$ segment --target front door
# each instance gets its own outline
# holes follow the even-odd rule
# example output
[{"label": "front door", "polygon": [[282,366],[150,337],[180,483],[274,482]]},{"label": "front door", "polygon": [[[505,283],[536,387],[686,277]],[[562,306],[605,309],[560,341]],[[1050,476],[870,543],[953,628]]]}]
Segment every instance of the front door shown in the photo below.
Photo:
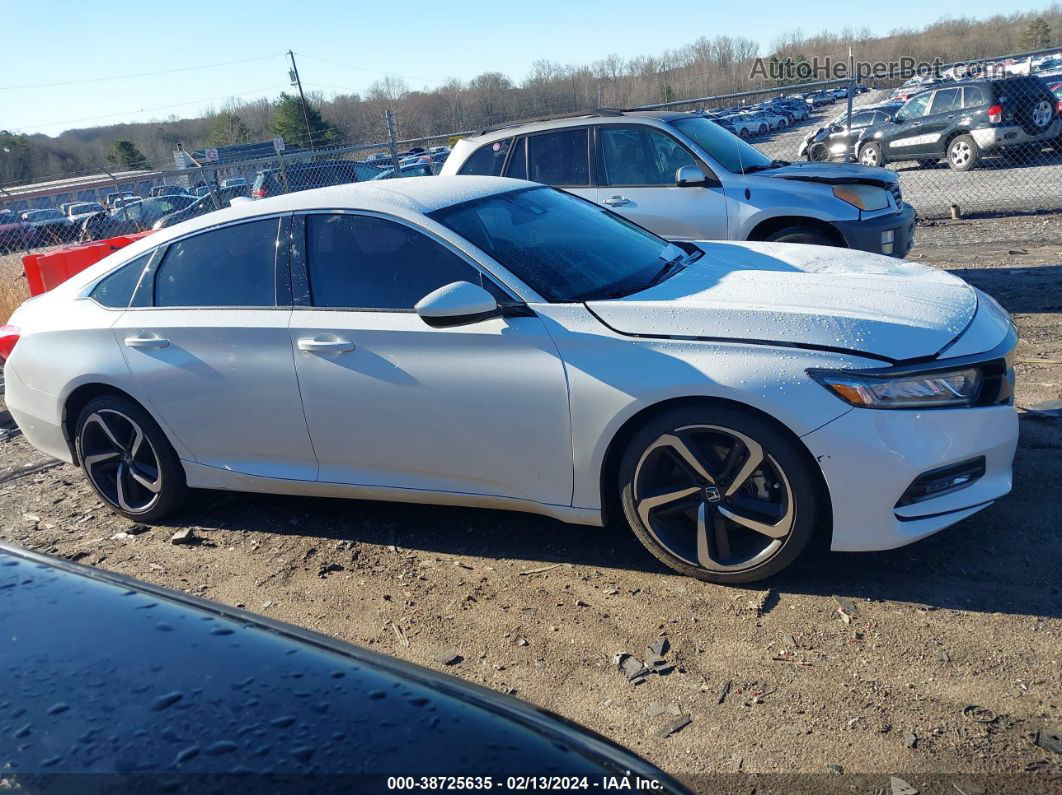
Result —
[{"label": "front door", "polygon": [[885,157],[892,161],[910,159],[917,159],[926,152],[932,136],[925,133],[924,126],[924,118],[929,108],[932,92],[927,92],[914,97],[898,110],[891,125],[887,128],[884,138]]},{"label": "front door", "polygon": [[644,125],[609,125],[598,126],[601,171],[598,198],[600,203],[666,239],[687,241],[713,239],[727,239],[727,217],[725,196],[722,187],[677,187],[676,171],[684,165],[707,169],[681,144],[663,131]]},{"label": "front door", "polygon": [[437,288],[456,281],[479,283],[503,299],[509,296],[448,245],[401,220],[357,213],[321,213],[295,217],[305,220],[305,255],[304,259],[309,279],[308,305],[293,311],[290,332],[306,419],[320,466],[320,481],[380,487],[514,497],[550,504],[571,505],[573,470],[567,390],[563,364],[541,320],[535,316],[496,318],[449,328],[431,328],[412,310],[416,302]]},{"label": "front door", "polygon": [[272,218],[227,225],[169,243],[159,265],[147,272],[131,307],[118,320],[112,330],[150,411],[161,420],[200,464],[245,474],[311,481],[316,478],[316,463],[305,424],[287,328],[291,311],[290,300],[285,295],[278,306],[275,275],[279,219]]}]

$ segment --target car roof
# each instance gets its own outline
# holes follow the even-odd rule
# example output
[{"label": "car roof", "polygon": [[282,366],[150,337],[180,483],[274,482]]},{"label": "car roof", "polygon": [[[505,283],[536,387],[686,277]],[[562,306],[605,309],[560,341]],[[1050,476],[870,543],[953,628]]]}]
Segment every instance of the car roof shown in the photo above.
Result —
[{"label": "car roof", "polygon": [[416,221],[418,217],[448,206],[524,187],[543,187],[537,183],[506,178],[464,175],[460,176],[437,176],[351,183],[283,194],[269,198],[241,203],[196,217],[156,232],[131,244],[63,284],[85,285],[120,262],[125,262],[172,239],[203,229],[237,220],[245,220],[303,210],[351,209],[380,212]]},{"label": "car roof", "polygon": [[512,122],[483,130],[477,135],[467,137],[463,140],[471,142],[485,142],[515,135],[574,126],[581,126],[598,120],[643,119],[663,122],[690,117],[687,113],[679,111],[655,110],[615,110],[607,109],[566,116],[556,116]]}]

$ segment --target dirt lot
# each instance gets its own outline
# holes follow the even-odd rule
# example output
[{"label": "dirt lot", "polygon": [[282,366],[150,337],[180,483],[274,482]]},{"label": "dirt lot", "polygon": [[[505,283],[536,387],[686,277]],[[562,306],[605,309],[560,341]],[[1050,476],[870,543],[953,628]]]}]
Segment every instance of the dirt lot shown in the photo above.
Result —
[{"label": "dirt lot", "polygon": [[[379,503],[197,493],[175,523],[124,536],[130,525],[104,509],[76,470],[64,465],[26,474],[24,468],[48,463],[18,435],[0,444],[0,539],[254,610],[463,677],[552,709],[622,743],[701,789],[707,773],[895,773],[925,791],[930,773],[1062,774],[1062,757],[1033,744],[1037,728],[1062,726],[1062,535],[1059,530],[1062,428],[1062,217],[1028,217],[921,226],[914,258],[955,272],[996,296],[1016,316],[1022,332],[1017,365],[1022,434],[1012,495],[968,521],[919,544],[885,554],[822,554],[760,588],[729,588],[701,584],[665,571],[623,530],[582,528],[521,514]],[[639,655],[662,634],[668,637],[673,671],[630,685],[612,661],[619,650]],[[664,740],[655,732],[674,719],[671,706],[693,722]],[[199,544],[176,547],[169,538],[182,526],[194,527]],[[463,658],[448,668],[434,660],[445,649]],[[1031,778],[1006,779],[1014,792],[1032,787]],[[889,782],[883,775],[859,791],[875,791]]]}]

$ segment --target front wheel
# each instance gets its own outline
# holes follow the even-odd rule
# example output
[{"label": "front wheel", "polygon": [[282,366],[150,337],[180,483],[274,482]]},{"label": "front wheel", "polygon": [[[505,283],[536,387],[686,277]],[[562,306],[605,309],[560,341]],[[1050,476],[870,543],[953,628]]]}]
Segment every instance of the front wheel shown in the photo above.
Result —
[{"label": "front wheel", "polygon": [[774,575],[795,561],[811,540],[819,519],[821,497],[808,460],[782,432],[747,411],[727,407],[673,409],[651,420],[632,438],[621,463],[618,483],[625,515],[636,536],[655,557],[674,570],[705,581],[724,584],[752,582]]},{"label": "front wheel", "polygon": [[948,144],[947,155],[948,165],[953,171],[964,172],[973,169],[981,158],[981,151],[973,137],[969,135],[964,134],[956,137]]},{"label": "front wheel", "polygon": [[186,490],[184,472],[176,453],[155,421],[140,406],[123,397],[107,396],[91,400],[80,413],[76,429],[76,447],[79,461],[94,490],[115,512],[133,520],[151,522],[166,516],[182,503]]},{"label": "front wheel", "polygon": [[765,238],[765,242],[777,242],[835,246],[838,245],[836,240],[814,227],[794,225],[779,230]]}]

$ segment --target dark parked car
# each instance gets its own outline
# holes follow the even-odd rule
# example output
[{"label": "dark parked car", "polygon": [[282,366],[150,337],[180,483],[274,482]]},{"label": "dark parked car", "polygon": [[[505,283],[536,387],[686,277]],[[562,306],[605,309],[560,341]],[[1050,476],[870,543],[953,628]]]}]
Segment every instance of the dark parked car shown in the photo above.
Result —
[{"label": "dark parked car", "polygon": [[36,244],[36,229],[26,222],[15,212],[8,210],[0,210],[0,254],[29,249]]},{"label": "dark parked car", "polygon": [[185,195],[170,195],[150,198],[126,203],[108,213],[98,213],[86,219],[82,224],[79,238],[84,241],[135,233],[151,229],[160,218],[187,207],[197,201],[196,197]]},{"label": "dark parked car", "polygon": [[21,219],[35,229],[37,245],[56,245],[72,241],[77,235],[77,226],[58,209],[50,208],[44,209],[30,210],[22,213]]},{"label": "dark parked car", "polygon": [[[218,209],[215,204],[213,196],[208,193],[185,207],[177,210],[162,217],[155,222],[152,228],[157,229],[164,228]],[[249,197],[250,191],[246,184],[217,189],[218,200],[223,208],[230,206],[232,199],[239,197]]]},{"label": "dark parked car", "polygon": [[179,195],[190,195],[184,187],[176,185],[161,185],[151,188],[149,195],[153,197]]},{"label": "dark parked car", "polygon": [[[519,783],[535,776],[565,776],[578,789],[644,789],[652,781],[656,792],[686,792],[684,787],[644,760],[603,738],[539,708],[458,679],[240,610],[143,583],[125,576],[0,544],[0,610],[4,630],[0,639],[0,689],[4,726],[0,757],[4,781],[15,790],[42,792],[380,792],[429,788],[509,791],[544,787]],[[420,776],[434,777],[435,785],[420,784]]]},{"label": "dark parked car", "polygon": [[977,79],[942,84],[914,96],[905,103],[888,122],[865,129],[858,143],[859,161],[865,165],[876,166],[895,161],[917,161],[924,166],[931,166],[944,157],[954,171],[967,171],[975,167],[983,155],[996,154],[1030,154],[1051,143],[1059,134],[1062,124],[1057,111],[1057,99],[1042,79],[1034,76],[1018,76],[1001,79]]},{"label": "dark parked car", "polygon": [[106,211],[104,207],[98,202],[80,202],[68,204],[66,208],[65,213],[72,222],[78,225],[88,217],[93,214]]},{"label": "dark parked car", "polygon": [[[430,163],[421,163],[416,162],[400,165],[400,177],[432,176],[436,174],[440,166]],[[394,168],[388,168],[371,177],[375,180],[391,179],[394,175]]]},{"label": "dark parked car", "polygon": [[284,193],[342,184],[365,181],[373,178],[380,172],[379,168],[369,164],[350,161],[322,161],[313,163],[301,163],[286,165],[283,173],[280,168],[260,170],[257,174],[251,192],[252,198],[259,199]]},{"label": "dark parked car", "polygon": [[886,103],[878,106],[867,107],[852,111],[851,125],[847,124],[847,112],[837,115],[824,126],[808,134],[802,141],[798,151],[798,157],[817,162],[833,160],[844,160],[846,153],[855,156],[855,145],[866,127],[886,123],[903,103]]}]

